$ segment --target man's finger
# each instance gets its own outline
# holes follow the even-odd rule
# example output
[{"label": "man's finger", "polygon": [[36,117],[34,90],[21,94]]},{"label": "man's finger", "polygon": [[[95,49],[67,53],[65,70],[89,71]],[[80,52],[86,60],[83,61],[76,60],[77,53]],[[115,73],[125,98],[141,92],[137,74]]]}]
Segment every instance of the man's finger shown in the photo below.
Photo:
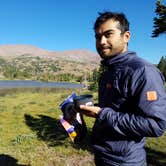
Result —
[{"label": "man's finger", "polygon": [[92,106],[80,105],[80,109],[94,112],[96,113],[100,111],[101,109],[101,108],[96,106]]},{"label": "man's finger", "polygon": [[92,108],[93,106],[80,105],[80,109],[89,110],[94,110]]}]

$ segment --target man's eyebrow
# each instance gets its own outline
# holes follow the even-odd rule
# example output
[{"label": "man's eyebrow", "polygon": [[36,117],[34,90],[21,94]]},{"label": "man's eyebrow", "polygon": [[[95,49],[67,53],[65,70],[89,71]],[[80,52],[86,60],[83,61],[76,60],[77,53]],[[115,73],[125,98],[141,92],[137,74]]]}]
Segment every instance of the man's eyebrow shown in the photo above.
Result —
[{"label": "man's eyebrow", "polygon": [[111,33],[115,31],[114,29],[109,29],[107,30],[100,34],[101,33],[97,33],[96,32],[95,37],[100,37],[109,33]]},{"label": "man's eyebrow", "polygon": [[100,34],[101,33],[96,33],[95,37],[96,36],[101,36],[111,32],[112,32],[116,31],[112,29],[109,29],[107,30]]},{"label": "man's eyebrow", "polygon": [[107,30],[102,33],[105,34],[110,32],[114,32],[116,30],[110,29]]}]

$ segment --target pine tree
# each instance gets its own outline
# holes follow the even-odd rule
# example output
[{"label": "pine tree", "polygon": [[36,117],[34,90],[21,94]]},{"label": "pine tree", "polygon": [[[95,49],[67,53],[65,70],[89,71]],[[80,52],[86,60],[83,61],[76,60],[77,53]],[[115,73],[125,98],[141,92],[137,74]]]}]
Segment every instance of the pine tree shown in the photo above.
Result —
[{"label": "pine tree", "polygon": [[152,32],[152,37],[157,37],[161,34],[166,34],[166,7],[163,3],[162,5],[162,0],[157,0],[156,3],[156,7],[155,12],[158,17],[154,17],[153,22],[154,26],[153,24],[153,27],[154,28]]},{"label": "pine tree", "polygon": [[158,67],[163,74],[166,80],[166,55],[165,57],[163,56],[162,56],[159,63],[157,67]]}]

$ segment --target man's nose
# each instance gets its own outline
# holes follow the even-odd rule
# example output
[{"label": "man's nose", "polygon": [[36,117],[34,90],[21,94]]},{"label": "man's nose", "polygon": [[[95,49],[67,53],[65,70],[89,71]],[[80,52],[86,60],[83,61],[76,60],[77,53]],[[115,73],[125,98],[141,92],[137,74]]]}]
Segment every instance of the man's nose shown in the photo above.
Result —
[{"label": "man's nose", "polygon": [[107,41],[105,36],[102,36],[100,42],[101,46],[102,45],[106,44]]}]

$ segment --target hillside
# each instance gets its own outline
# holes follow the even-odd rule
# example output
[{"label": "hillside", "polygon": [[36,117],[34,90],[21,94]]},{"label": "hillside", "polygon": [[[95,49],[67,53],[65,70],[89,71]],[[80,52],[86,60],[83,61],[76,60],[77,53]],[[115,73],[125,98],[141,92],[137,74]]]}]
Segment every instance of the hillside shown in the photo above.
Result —
[{"label": "hillside", "polygon": [[70,50],[61,52],[51,51],[46,50],[36,47],[32,45],[0,45],[0,79],[30,79],[37,80],[68,81],[81,81],[88,77],[92,72],[96,68],[99,66],[100,59],[98,55],[88,50]]}]

